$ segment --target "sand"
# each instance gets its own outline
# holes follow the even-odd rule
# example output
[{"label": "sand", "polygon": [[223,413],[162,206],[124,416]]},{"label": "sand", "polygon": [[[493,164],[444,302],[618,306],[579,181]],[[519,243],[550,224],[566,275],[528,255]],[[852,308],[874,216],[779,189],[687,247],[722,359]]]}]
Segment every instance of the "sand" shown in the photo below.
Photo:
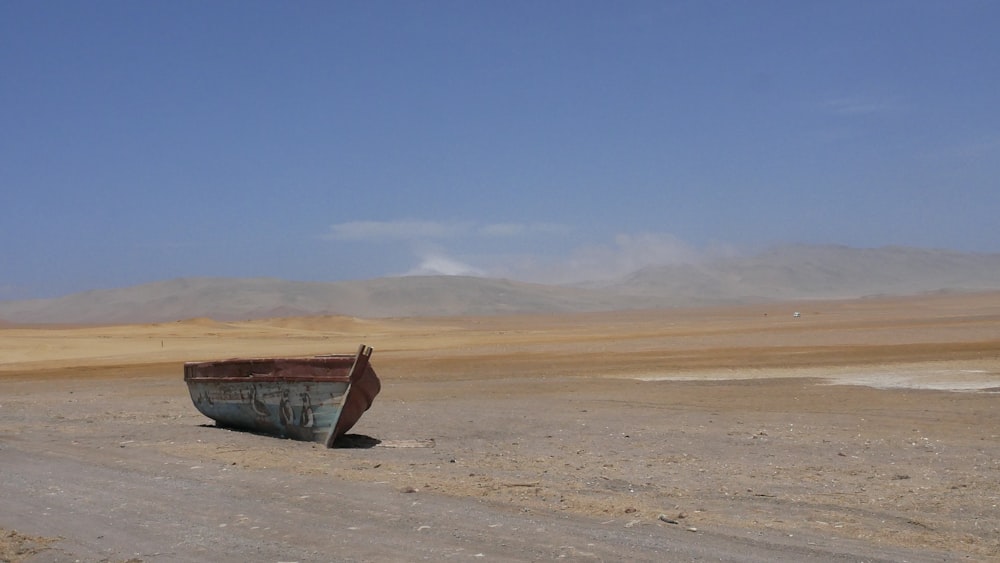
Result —
[{"label": "sand", "polygon": [[[381,319],[318,317],[223,323],[203,318],[150,326],[0,327],[0,561],[309,561],[516,560],[937,561],[1000,560],[1000,292],[746,306],[568,315]],[[181,362],[225,357],[351,353],[361,341],[374,347],[373,363],[384,390],[347,439],[336,449],[216,428],[194,409],[182,379]]]}]

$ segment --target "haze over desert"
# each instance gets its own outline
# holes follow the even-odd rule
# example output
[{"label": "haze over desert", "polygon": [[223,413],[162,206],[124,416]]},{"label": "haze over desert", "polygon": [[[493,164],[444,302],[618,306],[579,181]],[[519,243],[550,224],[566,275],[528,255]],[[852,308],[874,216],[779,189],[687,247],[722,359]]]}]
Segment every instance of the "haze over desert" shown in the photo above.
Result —
[{"label": "haze over desert", "polygon": [[[1000,557],[1000,475],[998,397],[1000,390],[1000,292],[750,305],[565,314],[365,319],[329,316],[222,322],[201,318],[156,324],[95,326],[6,326],[0,329],[3,499],[4,561],[162,561],[491,559],[496,560],[859,560],[920,561],[985,560]],[[350,352],[360,341],[370,345],[384,391],[339,447],[329,450],[313,444],[220,429],[195,410],[180,375],[183,361],[245,356],[279,356]]]},{"label": "haze over desert", "polygon": [[827,2],[596,1],[430,2],[7,1],[0,4],[0,563],[547,561],[1000,562],[1000,239],[999,1],[918,0]]}]

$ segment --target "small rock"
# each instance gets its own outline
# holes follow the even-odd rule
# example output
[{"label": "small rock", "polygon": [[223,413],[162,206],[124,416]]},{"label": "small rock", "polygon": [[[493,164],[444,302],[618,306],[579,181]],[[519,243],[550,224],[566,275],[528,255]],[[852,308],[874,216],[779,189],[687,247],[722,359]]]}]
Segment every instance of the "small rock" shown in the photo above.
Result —
[{"label": "small rock", "polygon": [[625,514],[629,514],[637,512],[637,509],[633,507],[629,507],[624,510]]},{"label": "small rock", "polygon": [[401,490],[402,493],[416,493],[417,489],[409,486],[402,489]]}]

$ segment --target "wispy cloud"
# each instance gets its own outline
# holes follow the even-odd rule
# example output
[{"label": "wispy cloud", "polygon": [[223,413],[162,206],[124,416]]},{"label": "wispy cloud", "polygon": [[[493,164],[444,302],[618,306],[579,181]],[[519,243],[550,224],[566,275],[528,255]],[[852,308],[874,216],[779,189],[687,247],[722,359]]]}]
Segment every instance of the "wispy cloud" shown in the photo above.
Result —
[{"label": "wispy cloud", "polygon": [[[571,226],[555,223],[493,223],[403,220],[399,221],[360,221],[335,224],[324,238],[335,241],[359,241],[407,247],[413,258],[413,266],[399,268],[403,275],[461,275],[493,277],[540,283],[569,283],[613,280],[648,266],[699,262],[711,257],[735,253],[731,247],[698,248],[669,233],[620,233],[607,242],[582,244],[572,248],[566,248],[567,237],[575,231]],[[561,254],[552,248],[563,248]]]},{"label": "wispy cloud", "polygon": [[417,266],[402,275],[406,276],[431,275],[466,276],[484,276],[487,272],[441,253],[428,253],[421,257],[421,261]]},{"label": "wispy cloud", "polygon": [[487,237],[512,237],[538,235],[565,235],[570,233],[572,229],[565,225],[550,223],[531,223],[527,224],[519,223],[497,223],[493,224],[482,225],[477,228],[477,234]]},{"label": "wispy cloud", "polygon": [[483,224],[472,222],[450,222],[411,220],[397,221],[358,221],[333,224],[324,238],[332,240],[386,241],[438,240],[474,236],[492,238],[517,237],[544,234],[555,235],[568,234],[571,230],[568,226],[551,223],[505,223]]},{"label": "wispy cloud", "polygon": [[528,250],[504,254],[487,253],[477,254],[468,252],[458,255],[442,247],[414,252],[420,264],[403,275],[468,275],[492,277],[540,283],[567,284],[582,282],[598,282],[615,280],[645,267],[675,264],[698,263],[712,258],[738,254],[734,247],[727,245],[718,245],[708,248],[699,249],[670,234],[658,233],[640,233],[636,234],[619,234],[607,243],[581,245],[562,255],[540,254]]},{"label": "wispy cloud", "polygon": [[700,250],[672,235],[664,233],[640,233],[636,234],[617,234],[611,242],[579,246],[566,256],[542,259],[538,257],[522,256],[518,261],[508,265],[503,277],[545,283],[571,283],[585,281],[604,281],[616,279],[645,267],[660,265],[701,262],[707,258],[729,250],[722,247],[710,250]]},{"label": "wispy cloud", "polygon": [[325,238],[333,240],[356,240],[379,241],[452,238],[468,233],[472,227],[472,223],[452,223],[429,221],[403,220],[401,221],[357,221],[333,224]]}]

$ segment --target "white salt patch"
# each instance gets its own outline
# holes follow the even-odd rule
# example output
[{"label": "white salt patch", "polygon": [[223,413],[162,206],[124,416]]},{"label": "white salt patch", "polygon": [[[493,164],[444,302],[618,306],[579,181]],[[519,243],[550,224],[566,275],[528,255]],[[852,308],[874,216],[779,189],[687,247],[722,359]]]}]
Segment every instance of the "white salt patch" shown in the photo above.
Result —
[{"label": "white salt patch", "polygon": [[876,367],[860,371],[856,368],[840,367],[828,368],[721,370],[698,372],[650,372],[631,375],[630,379],[650,382],[663,381],[712,381],[793,378],[816,378],[825,380],[827,384],[864,386],[880,389],[920,389],[950,391],[973,391],[988,390],[1000,393],[1000,371],[979,369],[944,369],[930,368],[926,364],[888,368]]},{"label": "white salt patch", "polygon": [[919,389],[953,391],[975,391],[1000,388],[1000,377],[993,376],[984,370],[936,370],[916,372],[882,372],[845,374],[828,380],[828,384],[843,385],[858,385],[871,387],[879,389]]}]

